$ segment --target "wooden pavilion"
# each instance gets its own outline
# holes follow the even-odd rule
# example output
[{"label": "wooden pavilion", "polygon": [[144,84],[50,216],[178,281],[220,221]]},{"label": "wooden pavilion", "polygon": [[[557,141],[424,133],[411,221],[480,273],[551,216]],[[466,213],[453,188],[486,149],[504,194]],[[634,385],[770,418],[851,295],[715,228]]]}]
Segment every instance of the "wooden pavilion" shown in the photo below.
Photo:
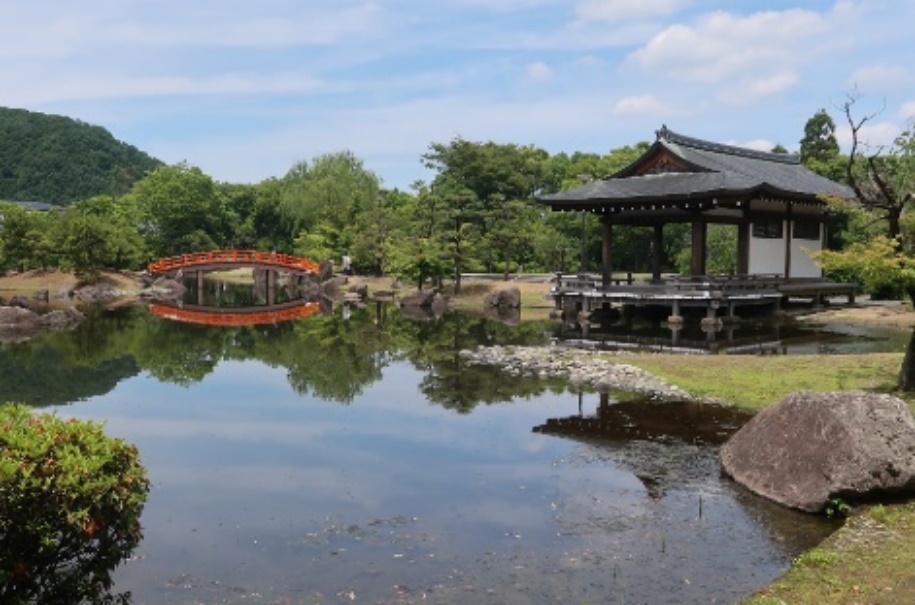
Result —
[{"label": "wooden pavilion", "polygon": [[[768,304],[777,309],[786,296],[810,297],[816,304],[829,295],[845,295],[853,303],[854,285],[827,282],[809,254],[825,247],[825,196],[854,198],[852,189],[818,175],[801,165],[797,155],[762,152],[683,136],[662,126],[655,142],[639,159],[609,178],[593,181],[578,188],[538,198],[555,211],[589,212],[600,216],[602,231],[602,268],[599,281],[589,276],[560,276],[553,292],[558,309],[573,305],[579,312],[613,304],[660,305],[670,308],[672,319],[680,317],[681,307],[703,307],[711,321],[717,318],[717,309],[724,308],[730,318],[738,306]],[[634,283],[629,274],[624,278],[614,276],[611,236],[615,226],[653,227],[652,280]],[[731,276],[706,274],[707,234],[709,224],[736,225],[737,234],[737,272]],[[691,262],[689,275],[662,278],[661,269],[664,224],[688,222],[691,226]]]}]

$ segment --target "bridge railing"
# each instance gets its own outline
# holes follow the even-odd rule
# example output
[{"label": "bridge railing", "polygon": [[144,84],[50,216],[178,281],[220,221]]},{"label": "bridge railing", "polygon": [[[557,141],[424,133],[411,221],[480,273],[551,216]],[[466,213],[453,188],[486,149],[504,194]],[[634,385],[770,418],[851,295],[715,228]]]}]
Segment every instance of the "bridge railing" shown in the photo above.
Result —
[{"label": "bridge railing", "polygon": [[276,252],[266,252],[251,250],[233,250],[229,249],[185,254],[163,258],[148,264],[149,273],[164,273],[181,269],[224,264],[253,265],[264,265],[278,267],[291,270],[318,273],[320,266],[308,259]]}]

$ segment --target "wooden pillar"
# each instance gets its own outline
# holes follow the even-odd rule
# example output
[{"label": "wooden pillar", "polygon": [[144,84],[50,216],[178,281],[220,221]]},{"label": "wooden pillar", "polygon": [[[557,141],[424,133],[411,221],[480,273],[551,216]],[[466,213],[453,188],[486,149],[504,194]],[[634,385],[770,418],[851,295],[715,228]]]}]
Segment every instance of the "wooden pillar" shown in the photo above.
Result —
[{"label": "wooden pillar", "polygon": [[601,216],[602,236],[602,288],[606,290],[611,285],[612,275],[612,225],[609,214]]},{"label": "wooden pillar", "polygon": [[652,247],[652,280],[658,282],[661,280],[661,268],[663,245],[663,225],[655,225],[654,229]]},{"label": "wooden pillar", "polygon": [[745,275],[749,273],[749,266],[751,226],[749,222],[738,224],[737,251],[737,273]]},{"label": "wooden pillar", "polygon": [[197,270],[196,273],[197,302],[198,305],[203,306],[204,304],[204,274],[203,270]]},{"label": "wooden pillar", "polygon": [[272,306],[276,304],[276,288],[278,273],[272,269],[266,269],[267,304],[268,306]]},{"label": "wooden pillar", "polygon": [[706,275],[706,256],[707,224],[702,220],[698,218],[692,222],[691,239],[691,275],[696,276]]},{"label": "wooden pillar", "polygon": [[784,277],[787,279],[791,277],[792,243],[793,222],[792,218],[793,212],[793,205],[789,202],[787,205],[787,209],[784,223],[785,225],[785,264]]}]

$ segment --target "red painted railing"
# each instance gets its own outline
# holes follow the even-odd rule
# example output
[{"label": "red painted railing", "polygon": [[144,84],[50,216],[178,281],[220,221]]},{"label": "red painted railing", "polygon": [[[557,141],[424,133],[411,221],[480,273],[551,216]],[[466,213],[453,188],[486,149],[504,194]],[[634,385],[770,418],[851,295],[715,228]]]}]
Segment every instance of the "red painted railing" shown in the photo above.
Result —
[{"label": "red painted railing", "polygon": [[191,269],[209,266],[228,265],[236,264],[240,266],[268,266],[282,269],[315,273],[319,272],[319,265],[305,258],[274,252],[266,252],[247,250],[219,250],[206,252],[192,253],[159,259],[149,264],[148,269],[150,273],[156,274],[183,269]]},{"label": "red painted railing", "polygon": [[164,305],[152,304],[148,307],[150,313],[163,318],[181,322],[212,326],[237,327],[255,325],[273,324],[309,316],[320,310],[320,304],[315,302],[293,307],[273,310],[266,309],[262,311],[233,313],[229,312],[211,312],[195,309],[180,308]]}]

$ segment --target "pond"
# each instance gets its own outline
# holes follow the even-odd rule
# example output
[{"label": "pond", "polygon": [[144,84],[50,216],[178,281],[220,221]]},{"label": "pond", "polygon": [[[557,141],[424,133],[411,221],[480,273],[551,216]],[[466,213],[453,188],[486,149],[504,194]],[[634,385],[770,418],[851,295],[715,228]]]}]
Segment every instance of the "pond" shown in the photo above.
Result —
[{"label": "pond", "polygon": [[579,393],[560,381],[513,378],[493,368],[464,365],[459,351],[482,344],[537,344],[556,338],[555,325],[535,322],[511,327],[481,318],[453,315],[427,321],[410,321],[391,306],[315,315],[274,325],[206,327],[170,321],[139,307],[95,312],[74,332],[50,333],[30,342],[0,345],[0,400],[20,401],[67,416],[104,420],[108,432],[138,445],[153,484],[142,519],[145,536],[134,557],[117,568],[115,590],[133,592],[133,603],[635,603],[727,603],[746,595],[783,573],[793,558],[835,529],[828,521],[772,506],[721,477],[717,446],[748,418],[736,410],[690,404],[652,404],[621,393]]}]

